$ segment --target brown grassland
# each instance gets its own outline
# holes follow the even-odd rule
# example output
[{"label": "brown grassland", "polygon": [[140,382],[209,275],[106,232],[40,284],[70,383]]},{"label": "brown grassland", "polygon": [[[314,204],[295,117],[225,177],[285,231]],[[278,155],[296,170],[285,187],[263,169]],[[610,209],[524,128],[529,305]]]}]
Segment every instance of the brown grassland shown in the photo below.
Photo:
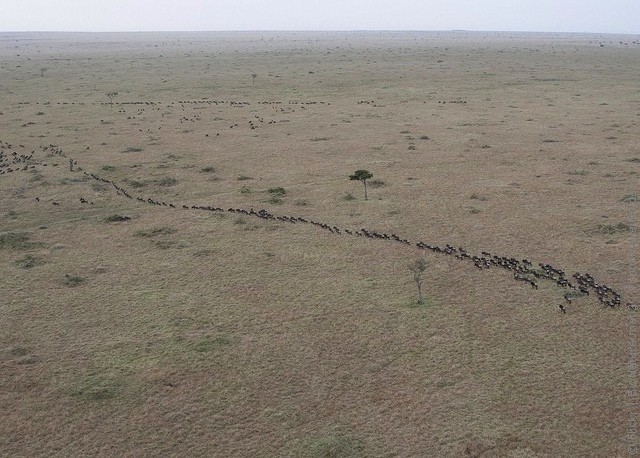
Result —
[{"label": "brown grassland", "polygon": [[[640,301],[637,271],[640,152],[640,41],[628,36],[503,33],[254,33],[178,34],[0,34],[0,148],[5,166],[0,178],[0,456],[336,456],[625,456],[630,443],[629,420],[638,419],[627,392],[634,388],[635,314],[624,305]],[[563,315],[558,308],[566,290],[546,281],[536,291],[501,268],[479,270],[452,257],[426,252],[425,304],[419,307],[409,265],[421,255],[417,241],[525,258],[592,275],[623,294],[622,307],[604,307],[592,296],[574,300]],[[412,245],[332,233],[313,225],[191,209],[192,205],[265,210],[274,214],[298,216],[353,230],[363,228],[401,235]],[[360,183],[347,179],[358,168],[375,174],[365,202]],[[113,182],[132,195],[130,200],[109,183],[90,178],[91,173]],[[175,208],[138,201],[137,196],[175,204]]]}]

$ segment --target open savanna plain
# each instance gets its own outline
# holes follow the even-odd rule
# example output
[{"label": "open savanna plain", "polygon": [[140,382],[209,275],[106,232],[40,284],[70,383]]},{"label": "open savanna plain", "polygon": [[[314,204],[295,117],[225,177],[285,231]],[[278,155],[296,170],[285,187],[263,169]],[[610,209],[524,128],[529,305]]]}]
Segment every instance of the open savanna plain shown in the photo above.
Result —
[{"label": "open savanna plain", "polygon": [[[400,456],[625,456],[637,439],[632,428],[638,411],[629,392],[636,388],[636,313],[625,304],[640,302],[637,268],[640,153],[640,40],[632,36],[504,33],[181,33],[177,34],[0,34],[0,456],[245,456],[249,457]],[[416,242],[532,261],[532,271],[543,262],[571,274],[587,272],[622,295],[620,306],[601,305],[594,291],[569,303],[562,296],[573,291],[545,278],[519,282],[509,270],[418,248]],[[424,305],[416,305],[416,289],[408,265],[425,255]],[[358,168],[373,172],[365,202],[361,184],[348,178]],[[363,235],[362,230],[395,235],[409,243]]]}]

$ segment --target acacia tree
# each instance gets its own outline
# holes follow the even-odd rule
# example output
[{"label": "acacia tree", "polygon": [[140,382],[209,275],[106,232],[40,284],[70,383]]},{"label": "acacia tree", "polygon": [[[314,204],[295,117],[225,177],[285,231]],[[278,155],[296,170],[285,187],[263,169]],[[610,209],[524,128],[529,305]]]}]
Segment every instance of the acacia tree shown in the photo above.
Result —
[{"label": "acacia tree", "polygon": [[113,100],[118,94],[118,92],[110,92],[105,95],[109,98],[110,102],[110,105],[113,106]]},{"label": "acacia tree", "polygon": [[417,303],[421,305],[424,304],[424,300],[422,290],[423,274],[427,267],[427,260],[423,257],[418,259],[414,262],[409,265],[409,268],[413,274],[413,278],[415,283],[418,290],[418,299]]},{"label": "acacia tree", "polygon": [[360,181],[363,183],[364,189],[365,200],[368,200],[367,189],[367,185],[366,181],[374,176],[373,175],[373,174],[366,170],[358,170],[354,172],[354,174],[349,176],[350,180],[355,181]]}]

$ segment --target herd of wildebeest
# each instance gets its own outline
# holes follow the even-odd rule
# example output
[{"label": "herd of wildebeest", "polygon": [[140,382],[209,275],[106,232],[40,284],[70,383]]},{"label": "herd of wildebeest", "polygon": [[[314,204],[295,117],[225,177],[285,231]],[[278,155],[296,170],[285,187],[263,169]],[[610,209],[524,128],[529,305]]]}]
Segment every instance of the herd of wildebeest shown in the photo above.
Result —
[{"label": "herd of wildebeest", "polygon": [[[578,273],[568,276],[563,269],[544,263],[534,263],[527,259],[496,255],[483,250],[479,255],[470,253],[463,248],[452,244],[446,244],[442,247],[421,241],[414,243],[394,233],[384,233],[363,228],[357,230],[341,228],[331,224],[297,216],[277,215],[265,209],[224,208],[212,205],[177,204],[131,194],[128,190],[113,181],[82,169],[76,160],[67,156],[60,147],[53,145],[41,146],[41,152],[50,157],[55,156],[63,157],[68,162],[69,172],[82,172],[86,177],[112,186],[118,195],[149,205],[176,209],[238,214],[270,221],[278,221],[293,224],[308,224],[335,235],[359,237],[392,242],[408,246],[413,245],[421,250],[452,257],[458,260],[472,264],[476,268],[481,270],[499,268],[511,271],[514,280],[529,284],[533,289],[537,289],[540,282],[545,281],[550,282],[563,289],[563,300],[558,307],[562,313],[566,313],[566,306],[576,299],[592,295],[604,306],[612,308],[620,307],[622,303],[621,294],[610,287],[598,281],[590,273]],[[46,167],[48,163],[34,159],[35,150],[26,154],[24,145],[15,146],[0,140],[0,175]],[[82,204],[94,204],[80,195],[79,199]],[[633,310],[637,310],[635,305],[627,301],[626,306]],[[60,205],[58,201],[52,201],[52,205]],[[37,202],[41,202],[40,198],[36,197]],[[123,217],[125,221],[131,218]]]}]

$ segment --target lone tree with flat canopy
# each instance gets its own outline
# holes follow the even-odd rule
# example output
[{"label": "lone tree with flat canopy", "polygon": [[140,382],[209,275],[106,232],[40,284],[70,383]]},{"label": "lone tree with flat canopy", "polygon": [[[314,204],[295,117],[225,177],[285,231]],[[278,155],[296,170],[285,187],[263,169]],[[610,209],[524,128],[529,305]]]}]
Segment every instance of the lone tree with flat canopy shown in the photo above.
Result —
[{"label": "lone tree with flat canopy", "polygon": [[367,185],[366,181],[374,176],[374,175],[367,170],[358,170],[353,173],[355,174],[349,176],[350,180],[355,181],[360,181],[363,183],[365,200],[368,200],[367,189]]}]

